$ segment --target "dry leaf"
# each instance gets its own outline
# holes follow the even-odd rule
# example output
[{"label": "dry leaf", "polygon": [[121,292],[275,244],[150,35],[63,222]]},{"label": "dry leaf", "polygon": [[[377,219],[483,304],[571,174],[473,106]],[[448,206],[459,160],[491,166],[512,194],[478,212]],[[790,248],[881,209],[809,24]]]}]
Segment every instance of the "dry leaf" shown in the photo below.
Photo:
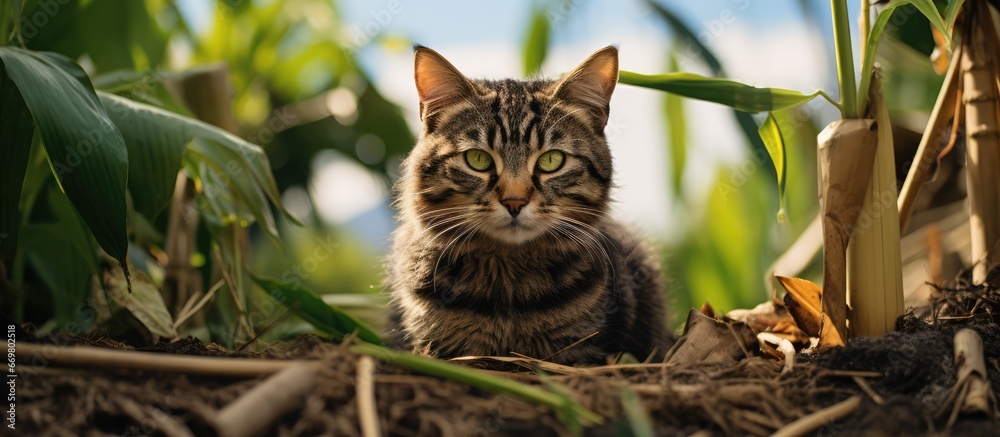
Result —
[{"label": "dry leaf", "polygon": [[779,276],[775,276],[781,285],[788,291],[784,299],[785,306],[799,328],[811,336],[818,337],[820,333],[822,306],[822,289],[819,285],[804,279]]}]

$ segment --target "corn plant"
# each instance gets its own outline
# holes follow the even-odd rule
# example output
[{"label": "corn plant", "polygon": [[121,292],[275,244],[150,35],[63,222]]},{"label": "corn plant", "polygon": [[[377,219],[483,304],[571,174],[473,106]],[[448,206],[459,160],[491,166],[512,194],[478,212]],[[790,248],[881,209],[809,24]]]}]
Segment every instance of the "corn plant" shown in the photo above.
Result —
[{"label": "corn plant", "polygon": [[[772,112],[798,106],[820,95],[840,110],[843,119],[833,123],[819,136],[820,205],[824,235],[823,344],[840,344],[848,338],[847,321],[851,320],[851,335],[876,335],[892,329],[895,319],[902,311],[902,292],[899,253],[899,224],[889,120],[882,98],[875,65],[875,55],[879,41],[894,10],[910,4],[922,13],[946,40],[960,2],[950,2],[944,18],[931,0],[892,0],[871,22],[868,1],[863,2],[861,32],[863,53],[858,84],[855,76],[846,1],[831,0],[840,98],[837,102],[822,90],[807,94],[783,89],[754,87],[724,79],[703,77],[687,73],[648,75],[622,71],[620,82],[725,105],[742,112],[769,112],[758,131],[776,170],[779,199],[783,197],[786,182],[785,137],[793,133],[782,131]],[[778,213],[779,220],[784,216],[782,207]]]}]

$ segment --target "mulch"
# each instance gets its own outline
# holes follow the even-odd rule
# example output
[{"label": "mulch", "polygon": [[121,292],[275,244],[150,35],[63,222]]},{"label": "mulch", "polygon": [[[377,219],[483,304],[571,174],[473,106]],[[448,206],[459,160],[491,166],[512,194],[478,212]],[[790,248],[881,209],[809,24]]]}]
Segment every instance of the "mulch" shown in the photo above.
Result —
[{"label": "mulch", "polygon": [[[811,435],[1000,435],[997,419],[980,414],[964,415],[948,430],[946,401],[957,380],[953,354],[954,332],[967,327],[977,331],[983,340],[989,381],[994,393],[1000,393],[1000,328],[997,317],[1000,306],[1000,286],[994,285],[970,286],[961,283],[940,288],[926,321],[909,314],[899,317],[896,331],[879,337],[852,339],[847,346],[801,355],[793,370],[782,375],[780,362],[755,355],[732,364],[663,366],[608,366],[568,375],[546,376],[582,405],[607,419],[604,424],[583,429],[583,435],[630,435],[629,422],[621,404],[624,390],[635,392],[647,410],[656,435],[768,435],[799,418],[860,394],[862,405],[844,418],[821,425]],[[27,435],[214,435],[212,415],[265,378],[241,379],[117,370],[25,367],[17,387],[18,431]],[[439,378],[420,375],[383,363],[376,368],[375,391],[380,427],[386,435],[413,436],[513,435],[518,437],[572,434],[555,411]],[[262,434],[288,436],[322,435],[361,436],[355,390],[358,357],[344,344],[331,343],[306,335],[291,342],[274,344],[259,353],[236,353],[189,338],[138,349],[110,340],[57,335],[42,340],[58,344],[84,344],[117,349],[133,349],[172,354],[274,359],[319,359],[324,363],[314,388],[302,405]],[[527,382],[547,383],[532,372],[502,373]]]}]

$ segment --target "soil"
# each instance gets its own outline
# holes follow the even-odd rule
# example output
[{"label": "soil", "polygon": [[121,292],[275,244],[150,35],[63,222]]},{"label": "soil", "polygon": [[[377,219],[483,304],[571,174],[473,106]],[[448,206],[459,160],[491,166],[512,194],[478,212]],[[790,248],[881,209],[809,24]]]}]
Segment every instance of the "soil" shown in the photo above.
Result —
[{"label": "soil", "polygon": [[[981,414],[961,414],[949,430],[947,399],[957,380],[952,341],[957,330],[969,326],[983,339],[988,379],[994,393],[1000,393],[1000,328],[997,317],[1000,306],[1000,288],[996,284],[972,287],[961,285],[939,289],[928,323],[909,314],[898,319],[896,331],[880,337],[852,339],[847,346],[800,356],[793,370],[782,375],[780,362],[756,356],[731,364],[709,365],[604,367],[572,375],[549,376],[585,407],[607,418],[603,425],[583,429],[583,435],[629,435],[631,431],[621,405],[624,386],[636,393],[648,412],[657,435],[767,435],[801,417],[860,394],[861,406],[844,418],[821,425],[811,435],[1000,435],[997,419]],[[186,430],[198,435],[213,435],[212,414],[265,379],[239,379],[101,369],[49,368],[30,368],[17,387],[18,430],[26,435],[184,435]],[[381,430],[387,435],[410,436],[516,435],[521,437],[572,434],[554,411],[447,380],[416,374],[386,364],[376,368],[375,393]],[[316,358],[325,363],[315,387],[303,404],[264,433],[268,435],[361,435],[355,392],[355,368],[359,358],[346,345],[326,342],[310,335],[288,343],[273,344],[261,353],[236,353],[189,338],[136,349],[171,354],[273,359]],[[86,344],[115,349],[133,349],[116,341],[64,336],[47,337],[43,342],[63,344]],[[506,376],[524,381],[542,383],[532,372],[503,372]]]}]

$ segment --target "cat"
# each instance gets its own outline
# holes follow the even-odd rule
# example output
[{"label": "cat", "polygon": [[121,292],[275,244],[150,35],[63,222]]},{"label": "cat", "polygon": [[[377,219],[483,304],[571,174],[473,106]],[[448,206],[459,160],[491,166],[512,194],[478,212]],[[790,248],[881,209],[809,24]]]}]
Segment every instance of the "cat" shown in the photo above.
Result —
[{"label": "cat", "polygon": [[612,160],[604,132],[609,116],[609,102],[618,78],[618,50],[612,45],[595,53],[561,80],[469,80],[437,52],[417,45],[414,59],[422,132],[417,144],[404,161],[394,192],[399,224],[393,235],[387,271],[399,341],[417,351],[442,358],[470,355],[506,355],[514,353],[565,364],[603,364],[611,356],[625,351],[640,359],[662,357],[672,340],[667,331],[658,257],[622,226],[608,217],[612,179]]}]

